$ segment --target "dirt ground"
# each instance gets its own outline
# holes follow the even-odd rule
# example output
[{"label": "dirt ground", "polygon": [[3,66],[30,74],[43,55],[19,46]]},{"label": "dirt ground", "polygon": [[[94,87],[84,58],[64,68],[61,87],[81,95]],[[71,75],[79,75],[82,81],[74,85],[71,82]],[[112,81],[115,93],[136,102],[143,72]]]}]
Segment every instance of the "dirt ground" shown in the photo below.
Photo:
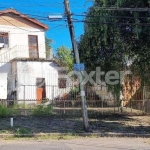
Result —
[{"label": "dirt ground", "polygon": [[92,122],[91,120],[91,126],[94,132],[111,133],[125,133],[142,134],[150,134],[150,116],[129,116],[113,115],[115,116],[110,116],[99,118],[98,121]]},{"label": "dirt ground", "polygon": [[[65,116],[61,115],[63,116],[47,116],[43,117],[27,116],[18,116],[14,117],[14,127],[10,127],[10,118],[0,118],[0,133],[12,133],[16,134],[39,133],[80,133],[84,132],[82,118],[80,117],[69,117]],[[115,114],[117,115],[101,115],[95,118],[95,117],[90,116],[89,121],[91,129],[91,132],[98,133],[125,133],[146,134],[150,134],[150,116],[148,115],[133,116],[125,115],[119,115]]]}]

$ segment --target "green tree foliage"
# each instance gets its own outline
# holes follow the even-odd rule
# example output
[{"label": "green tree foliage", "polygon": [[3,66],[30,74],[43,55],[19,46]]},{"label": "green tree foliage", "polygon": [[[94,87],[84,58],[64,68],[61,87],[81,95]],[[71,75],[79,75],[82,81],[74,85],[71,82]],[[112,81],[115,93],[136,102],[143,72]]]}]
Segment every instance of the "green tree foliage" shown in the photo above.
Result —
[{"label": "green tree foliage", "polygon": [[59,65],[60,64],[62,66],[67,67],[68,67],[68,68],[70,72],[73,68],[73,64],[74,58],[73,60],[72,50],[63,45],[57,49],[57,51],[56,58],[55,58]]},{"label": "green tree foliage", "polygon": [[[138,8],[146,8],[150,8],[150,0],[95,0],[94,4],[89,10],[86,16],[84,28],[84,33],[81,37],[78,45],[81,61],[85,63],[86,68],[88,72],[95,70],[96,66],[101,66],[102,70],[106,72],[112,70],[118,71],[122,71],[126,70],[129,63],[129,59],[132,64],[130,67],[133,73],[140,77],[142,83],[149,83],[150,67],[150,13],[147,11],[139,11]],[[133,11],[119,10],[119,8],[137,8],[137,10]],[[116,8],[113,10],[109,8]]]}]

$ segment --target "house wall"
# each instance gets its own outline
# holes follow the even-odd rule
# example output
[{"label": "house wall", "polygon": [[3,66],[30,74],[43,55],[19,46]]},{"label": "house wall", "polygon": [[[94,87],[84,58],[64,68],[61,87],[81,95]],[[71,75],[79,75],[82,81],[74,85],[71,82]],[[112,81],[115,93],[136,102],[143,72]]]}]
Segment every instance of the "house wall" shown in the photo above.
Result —
[{"label": "house wall", "polygon": [[0,73],[1,78],[0,79],[0,99],[7,99],[7,73]]},{"label": "house wall", "polygon": [[28,41],[28,35],[37,35],[38,37],[38,44],[39,54],[39,58],[46,58],[45,43],[45,31],[42,29],[31,28],[23,27],[12,26],[6,25],[0,25],[0,32],[8,32],[9,40],[9,46],[8,48],[4,48],[0,49],[0,56],[1,62],[7,62],[11,59],[18,57],[21,58],[29,58],[29,53],[28,46],[29,48]]},{"label": "house wall", "polygon": [[62,95],[63,94],[70,91],[70,87],[68,87],[64,89],[59,89],[58,84],[58,66],[53,62],[45,62],[27,61],[17,61],[17,99],[20,100],[20,99],[23,100],[36,100],[36,79],[39,78],[45,78],[46,90],[46,98],[52,99]]},{"label": "house wall", "polygon": [[[45,30],[43,29],[41,29],[41,27],[35,24],[30,22],[25,19],[17,17],[12,16],[14,15],[8,14],[10,15],[5,15],[1,16],[0,21],[0,32],[7,32],[8,34],[9,42],[9,46],[0,49],[0,79],[1,77],[1,73],[7,73],[8,79],[7,86],[8,86],[7,90],[8,97],[12,98],[12,96],[13,94],[17,87],[16,87],[15,83],[17,79],[17,73],[14,73],[17,69],[16,63],[14,62],[10,63],[10,59],[11,60],[15,58],[29,58],[29,50],[28,39],[28,35],[36,35],[38,38],[38,44],[39,58],[46,58],[45,45]],[[17,98],[15,97],[13,96],[13,98]]]},{"label": "house wall", "polygon": [[[4,63],[0,62],[0,78],[1,82],[0,80],[1,84],[2,82],[8,85],[6,85],[7,88],[6,89],[8,95],[10,88],[11,90],[12,83],[8,81],[11,81],[10,77],[12,69],[11,71],[11,63]],[[7,77],[8,78],[3,78],[4,73]],[[0,91],[1,93],[3,92],[1,91]],[[6,97],[5,98],[6,100]]]}]

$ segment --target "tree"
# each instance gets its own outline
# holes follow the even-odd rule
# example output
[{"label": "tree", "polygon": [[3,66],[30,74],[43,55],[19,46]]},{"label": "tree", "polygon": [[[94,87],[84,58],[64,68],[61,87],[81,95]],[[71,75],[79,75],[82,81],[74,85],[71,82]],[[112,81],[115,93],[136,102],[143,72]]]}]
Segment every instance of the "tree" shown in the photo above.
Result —
[{"label": "tree", "polygon": [[52,49],[51,45],[53,41],[53,40],[46,37],[45,39],[46,49],[46,58],[50,58],[52,54]]},{"label": "tree", "polygon": [[[150,20],[149,21],[150,13],[147,11],[139,11],[138,8],[150,8],[149,0],[118,0],[114,1],[110,0],[96,0],[93,6],[89,10],[86,16],[85,22],[84,35],[81,36],[78,47],[79,47],[79,50],[81,61],[85,63],[86,68],[88,72],[95,70],[95,66],[101,66],[102,70],[106,72],[111,70],[120,71],[125,71],[129,66],[129,59],[131,63],[132,61],[132,66],[130,63],[130,68],[134,75],[138,76],[143,84],[150,81],[149,77],[150,71],[150,55],[148,55],[150,52],[150,30],[149,26]],[[109,86],[119,97],[120,88],[121,84],[113,86]],[[128,11],[122,10],[118,8],[135,8],[138,10],[132,11],[133,10]],[[118,9],[109,9],[113,7]]]},{"label": "tree", "polygon": [[63,45],[57,49],[56,60],[61,66],[68,67],[68,68],[70,72],[73,68],[73,64],[74,58],[73,60],[72,50]]}]

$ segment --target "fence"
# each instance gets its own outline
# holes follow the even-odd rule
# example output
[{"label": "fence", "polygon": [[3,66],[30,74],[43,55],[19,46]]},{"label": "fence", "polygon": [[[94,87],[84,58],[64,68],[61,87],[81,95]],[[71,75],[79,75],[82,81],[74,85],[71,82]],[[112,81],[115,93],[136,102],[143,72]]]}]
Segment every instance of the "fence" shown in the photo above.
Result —
[{"label": "fence", "polygon": [[[47,106],[51,105],[53,108],[53,114],[59,115],[82,116],[80,93],[78,88],[77,87],[69,86],[65,88],[60,88],[57,86],[46,86],[46,95],[49,97],[43,97],[43,99],[29,99],[29,97],[36,96],[36,89],[35,91],[36,86],[34,85],[30,85],[26,86],[24,85],[22,89],[25,89],[21,92],[23,93],[23,98],[18,100],[0,100],[1,104],[5,104],[8,108],[13,109],[18,111],[17,115],[18,114],[23,115],[32,115],[31,110],[32,110],[40,105],[46,108]],[[127,105],[123,107],[123,111],[121,111],[120,105],[121,101],[119,100],[114,99],[111,93],[107,92],[106,87],[85,87],[86,96],[87,102],[87,107],[89,116],[97,116],[107,114],[128,114],[132,115],[137,114],[146,114],[150,113],[150,99],[137,100],[133,99],[122,101]]]},{"label": "fence", "polygon": [[[39,107],[39,106],[43,106],[45,108],[50,105],[53,107],[53,111],[52,109],[54,115],[59,115],[76,116],[81,117],[82,115],[82,110],[81,101],[79,100],[46,100],[41,104],[36,105],[37,100],[0,100],[0,103],[7,106],[8,109],[15,110],[14,112],[18,112],[15,114],[11,114],[14,115],[32,115],[31,111]],[[145,107],[149,101],[145,101],[145,103],[144,104],[142,100],[138,101],[132,100],[130,102],[131,105],[128,107],[123,107],[123,111],[121,113],[119,102],[112,100],[110,101],[115,104],[113,105],[108,105],[108,101],[106,100],[100,101],[102,100],[92,100],[94,101],[87,100],[87,105],[88,115],[91,116],[108,115],[115,114],[134,115],[148,114],[150,110]],[[140,105],[142,102],[143,106]]]},{"label": "fence", "polygon": [[[79,88],[75,86],[67,86],[63,88],[59,87],[60,86],[50,85],[46,85],[45,87],[45,81],[44,84],[41,84],[40,87],[36,85],[18,85],[15,89],[15,90],[17,93],[15,100],[16,99],[22,99],[26,100],[33,99],[37,99],[37,91],[35,91],[39,88],[44,88],[46,93],[45,97],[41,97],[44,99],[57,100],[61,99],[76,100],[80,99],[80,97]],[[105,88],[95,87],[86,86],[85,88],[86,94],[86,98],[89,100],[99,100],[103,98],[104,99],[113,99],[113,97],[111,93],[107,92],[106,86]],[[14,96],[12,96],[13,98],[11,98],[11,94],[9,95],[9,99],[15,99],[14,98]],[[12,92],[8,92],[10,93]]]},{"label": "fence", "polygon": [[[29,58],[29,46],[25,45],[17,45],[11,48],[6,48],[1,52],[0,53],[0,58],[1,62],[8,62],[13,59],[18,58]],[[38,48],[39,49],[38,54],[40,58],[46,58],[45,47],[44,45],[39,45]]]}]

